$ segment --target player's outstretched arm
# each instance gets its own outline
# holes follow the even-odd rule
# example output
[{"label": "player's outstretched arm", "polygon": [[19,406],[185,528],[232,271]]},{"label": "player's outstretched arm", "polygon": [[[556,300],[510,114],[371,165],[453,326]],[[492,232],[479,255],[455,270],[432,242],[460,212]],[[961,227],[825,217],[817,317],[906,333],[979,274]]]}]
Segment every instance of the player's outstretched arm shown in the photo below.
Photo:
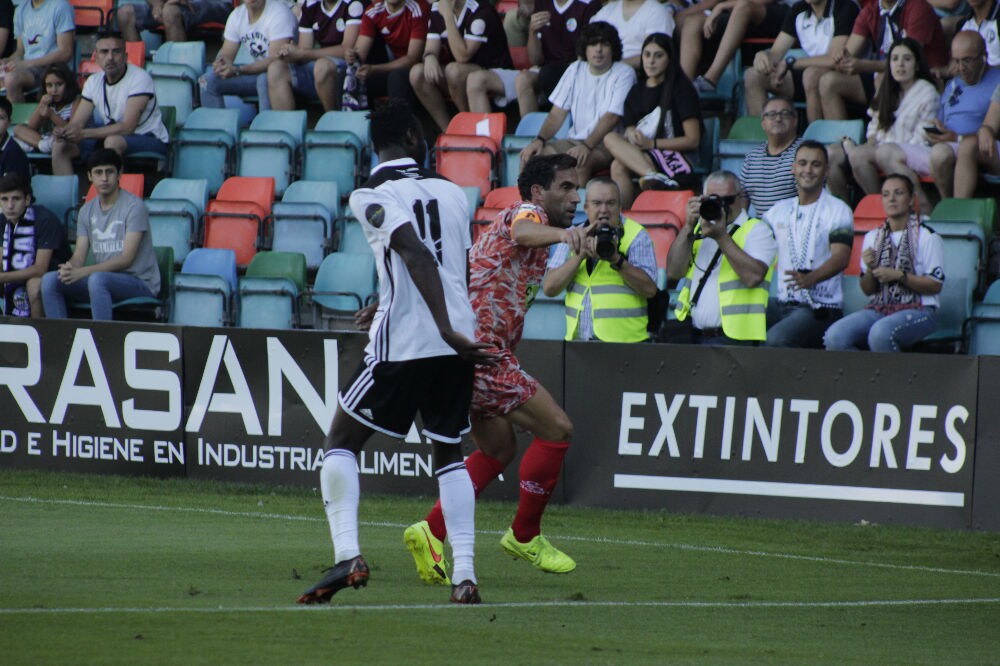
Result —
[{"label": "player's outstretched arm", "polygon": [[552,227],[527,219],[515,220],[511,228],[511,236],[515,243],[523,247],[545,247],[562,242],[567,243],[573,253],[579,253],[585,240],[589,226],[580,226],[565,228]]},{"label": "player's outstretched arm", "polygon": [[484,343],[478,343],[453,330],[448,313],[437,264],[431,253],[418,237],[413,227],[408,224],[403,224],[393,232],[390,241],[390,248],[400,256],[406,266],[414,284],[421,294],[444,341],[455,350],[461,358],[478,364],[494,364],[497,360],[496,355],[487,351],[490,346]]}]

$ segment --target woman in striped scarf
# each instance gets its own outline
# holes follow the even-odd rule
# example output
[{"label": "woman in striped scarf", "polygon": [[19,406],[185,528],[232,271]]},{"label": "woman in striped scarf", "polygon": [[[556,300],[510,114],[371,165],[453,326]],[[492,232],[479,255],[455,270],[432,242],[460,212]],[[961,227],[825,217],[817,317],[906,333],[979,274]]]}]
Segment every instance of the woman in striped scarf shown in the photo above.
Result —
[{"label": "woman in striped scarf", "polygon": [[884,177],[881,188],[882,198],[887,218],[883,225],[867,233],[863,241],[860,287],[871,298],[866,308],[847,316],[835,323],[827,330],[824,340],[826,349],[840,350],[869,349],[873,351],[894,352],[913,345],[935,330],[939,297],[945,278],[943,268],[943,244],[941,238],[929,228],[921,225],[920,219],[913,211],[914,189],[910,180],[898,173]]}]

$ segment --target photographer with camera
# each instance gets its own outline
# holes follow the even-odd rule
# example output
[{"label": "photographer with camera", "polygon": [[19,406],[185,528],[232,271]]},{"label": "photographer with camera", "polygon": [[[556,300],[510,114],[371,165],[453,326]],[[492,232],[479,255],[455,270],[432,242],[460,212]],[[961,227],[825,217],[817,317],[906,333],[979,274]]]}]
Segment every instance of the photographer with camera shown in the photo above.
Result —
[{"label": "photographer with camera", "polygon": [[667,276],[673,280],[686,279],[675,312],[678,321],[691,321],[693,343],[712,345],[756,345],[766,339],[766,312],[769,284],[778,247],[770,227],[757,218],[750,218],[746,212],[747,198],[736,175],[728,171],[716,171],[705,178],[702,196],[690,198],[687,206],[685,224],[670,248],[667,259]]},{"label": "photographer with camera", "polygon": [[566,289],[566,340],[599,340],[607,342],[641,342],[647,340],[647,300],[656,294],[656,264],[653,243],[647,231],[638,223],[621,215],[619,187],[609,177],[591,179],[586,188],[585,210],[588,218],[587,238],[580,252],[571,254],[567,243],[558,245],[548,261],[548,271],[543,282],[543,291],[551,298]]},{"label": "photographer with camera", "polygon": [[792,168],[799,195],[777,202],[762,218],[773,230],[778,243],[778,255],[775,273],[778,288],[775,299],[771,300],[768,320],[767,347],[783,347],[822,348],[824,332],[835,321],[841,318],[843,305],[842,275],[849,262],[853,239],[853,212],[847,204],[831,194],[824,186],[829,167],[825,145],[812,140],[805,140],[798,146]]}]

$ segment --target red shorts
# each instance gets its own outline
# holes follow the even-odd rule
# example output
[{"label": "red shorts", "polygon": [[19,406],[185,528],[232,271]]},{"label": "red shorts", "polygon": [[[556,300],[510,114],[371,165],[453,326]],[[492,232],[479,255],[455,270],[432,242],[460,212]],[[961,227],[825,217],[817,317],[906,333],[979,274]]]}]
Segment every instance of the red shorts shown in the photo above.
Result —
[{"label": "red shorts", "polygon": [[527,402],[537,391],[539,383],[522,369],[513,353],[509,350],[501,350],[500,362],[495,366],[477,366],[473,384],[473,395],[470,413],[475,418],[483,419],[504,416]]}]

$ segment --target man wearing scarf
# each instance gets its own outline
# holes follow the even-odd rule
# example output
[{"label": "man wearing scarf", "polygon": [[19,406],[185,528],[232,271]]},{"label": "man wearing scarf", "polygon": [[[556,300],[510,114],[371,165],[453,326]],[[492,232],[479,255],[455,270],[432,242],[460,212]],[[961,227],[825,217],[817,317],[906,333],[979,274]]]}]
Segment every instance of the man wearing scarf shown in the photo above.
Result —
[{"label": "man wearing scarf", "polygon": [[32,192],[30,186],[18,173],[8,173],[0,177],[0,228],[2,232],[2,254],[0,258],[0,283],[3,295],[3,313],[8,316],[25,317],[44,317],[40,291],[41,278],[48,270],[53,270],[70,256],[65,231],[53,213],[41,206],[32,205]]},{"label": "man wearing scarf", "polygon": [[821,348],[824,334],[829,325],[841,317],[843,305],[842,275],[849,262],[853,238],[853,214],[849,206],[826,190],[824,185],[828,169],[828,161],[824,145],[810,139],[800,144],[795,154],[792,170],[798,195],[778,202],[762,217],[774,231],[778,246],[775,278],[778,282],[777,297],[770,300],[766,346],[775,347]]}]

